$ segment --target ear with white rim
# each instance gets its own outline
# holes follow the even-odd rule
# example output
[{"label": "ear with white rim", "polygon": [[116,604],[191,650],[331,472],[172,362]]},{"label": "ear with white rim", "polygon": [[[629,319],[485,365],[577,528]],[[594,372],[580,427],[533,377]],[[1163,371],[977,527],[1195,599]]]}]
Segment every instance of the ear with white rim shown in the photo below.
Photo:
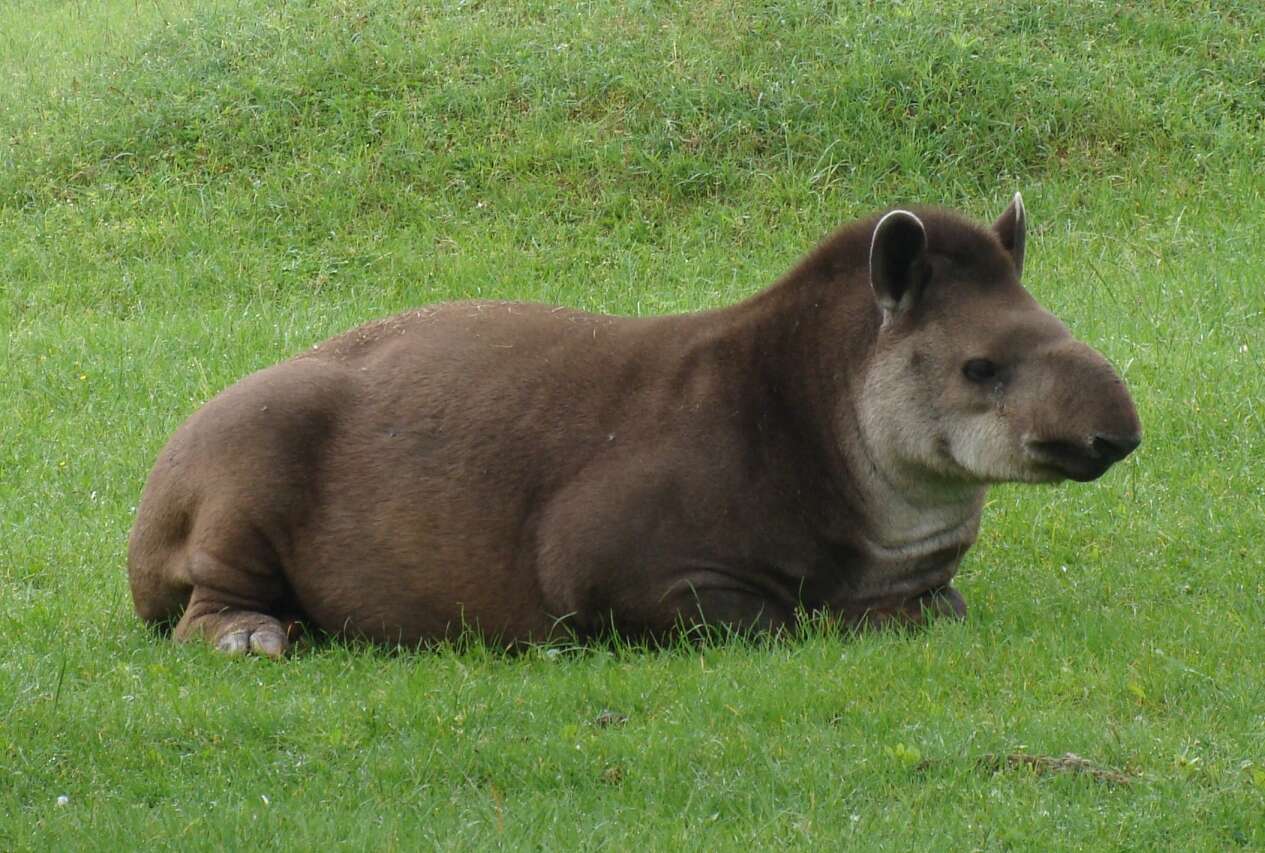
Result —
[{"label": "ear with white rim", "polygon": [[1026,219],[1025,210],[1021,195],[1016,192],[1011,203],[995,223],[993,227],[1003,246],[1011,257],[1017,277],[1021,277],[1023,269],[1025,245]]},{"label": "ear with white rim", "polygon": [[917,298],[920,287],[927,241],[925,228],[921,220],[909,211],[897,209],[886,214],[878,221],[873,233],[869,256],[871,284],[878,304],[884,313],[884,320],[905,309]]}]

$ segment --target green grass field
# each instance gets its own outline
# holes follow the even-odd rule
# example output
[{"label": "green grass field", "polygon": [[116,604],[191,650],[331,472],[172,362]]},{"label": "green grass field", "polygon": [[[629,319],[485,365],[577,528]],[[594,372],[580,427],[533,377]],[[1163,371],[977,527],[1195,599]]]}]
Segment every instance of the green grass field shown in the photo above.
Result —
[{"label": "green grass field", "polygon": [[[6,0],[0,25],[0,848],[703,849],[1265,849],[1265,214],[1265,7],[1254,1],[973,0],[579,3],[373,0]],[[767,285],[838,223],[896,202],[945,204],[990,221],[1018,189],[1030,210],[1027,287],[1122,369],[1134,393],[1147,437],[1140,451],[1096,484],[996,489],[959,584],[973,610],[965,623],[848,639],[820,630],[791,641],[643,648],[539,649],[515,657],[476,647],[416,653],[325,643],[280,664],[171,645],[133,617],[123,565],[126,538],[145,475],[168,434],[198,406],[236,379],[363,321],[425,302],[473,296],[540,300],[633,315],[726,305]],[[1034,765],[1019,758],[1071,752],[1099,767]]]}]

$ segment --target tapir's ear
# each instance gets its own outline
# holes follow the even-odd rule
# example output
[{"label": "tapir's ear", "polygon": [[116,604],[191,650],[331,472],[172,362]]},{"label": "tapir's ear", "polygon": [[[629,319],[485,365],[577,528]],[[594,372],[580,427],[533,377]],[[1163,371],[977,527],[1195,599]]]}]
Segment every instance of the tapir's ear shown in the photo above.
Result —
[{"label": "tapir's ear", "polygon": [[908,306],[916,297],[919,289],[927,240],[924,226],[921,220],[911,212],[897,209],[885,214],[878,222],[873,233],[869,256],[871,283],[878,303],[887,317]]},{"label": "tapir's ear", "polygon": [[994,228],[1003,246],[1011,256],[1017,277],[1021,277],[1023,269],[1025,245],[1026,217],[1024,205],[1020,194],[1016,192],[1010,205],[994,224]]}]

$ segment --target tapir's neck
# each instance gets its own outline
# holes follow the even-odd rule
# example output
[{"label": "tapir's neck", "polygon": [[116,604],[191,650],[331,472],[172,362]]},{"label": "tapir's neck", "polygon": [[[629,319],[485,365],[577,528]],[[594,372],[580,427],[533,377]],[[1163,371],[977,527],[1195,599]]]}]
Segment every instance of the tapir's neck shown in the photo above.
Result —
[{"label": "tapir's neck", "polygon": [[751,406],[774,410],[768,414],[784,418],[785,433],[799,446],[804,475],[821,478],[826,491],[834,493],[830,502],[852,506],[871,503],[883,485],[881,478],[870,488],[868,472],[874,461],[864,448],[856,405],[864,385],[864,375],[878,336],[880,317],[866,275],[864,252],[849,250],[846,231],[836,236],[834,253],[817,251],[772,286],[745,301],[716,313],[721,325],[748,355],[744,360],[746,376],[736,377],[753,397]]},{"label": "tapir's neck", "polygon": [[863,269],[833,265],[812,257],[772,287],[742,303],[718,313],[717,320],[743,342],[745,376],[736,377],[756,398],[750,404],[781,427],[764,433],[770,441],[780,436],[784,447],[770,450],[797,478],[795,486],[814,503],[804,508],[820,538],[859,556],[855,586],[881,596],[891,589],[921,584],[920,573],[949,580],[960,556],[974,543],[987,487],[946,480],[935,473],[901,469],[872,448],[861,425],[858,404],[881,321]]},{"label": "tapir's neck", "polygon": [[[877,318],[870,315],[870,306],[849,297],[853,288],[810,275],[794,273],[748,300],[719,312],[739,352],[745,353],[733,381],[747,395],[746,403],[765,427],[760,440],[783,443],[776,455],[806,481],[797,486],[818,493],[828,503],[838,503],[851,478],[845,446],[853,437],[837,435],[836,414],[841,404],[845,407],[854,390],[876,330]],[[847,318],[847,328],[839,328],[839,316]]]}]

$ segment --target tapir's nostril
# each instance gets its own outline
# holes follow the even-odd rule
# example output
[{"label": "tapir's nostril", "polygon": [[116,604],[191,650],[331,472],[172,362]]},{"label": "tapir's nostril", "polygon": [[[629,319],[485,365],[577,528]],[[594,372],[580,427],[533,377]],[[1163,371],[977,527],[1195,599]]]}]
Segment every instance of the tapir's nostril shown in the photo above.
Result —
[{"label": "tapir's nostril", "polygon": [[1092,438],[1092,448],[1098,456],[1113,463],[1123,459],[1136,449],[1141,444],[1141,437],[1136,435],[1126,437],[1097,435]]}]

